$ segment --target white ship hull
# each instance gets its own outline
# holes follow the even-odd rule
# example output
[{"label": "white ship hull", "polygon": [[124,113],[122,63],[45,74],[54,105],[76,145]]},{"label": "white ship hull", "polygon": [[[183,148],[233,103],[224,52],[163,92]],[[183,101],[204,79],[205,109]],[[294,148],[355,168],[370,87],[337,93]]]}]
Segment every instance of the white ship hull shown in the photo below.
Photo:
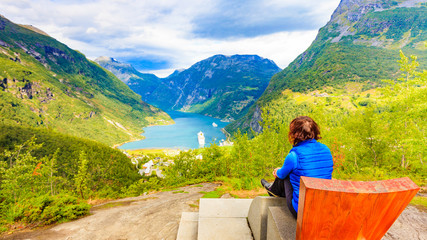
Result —
[{"label": "white ship hull", "polygon": [[200,146],[206,145],[205,144],[205,138],[203,132],[200,131],[198,134],[198,142]]}]

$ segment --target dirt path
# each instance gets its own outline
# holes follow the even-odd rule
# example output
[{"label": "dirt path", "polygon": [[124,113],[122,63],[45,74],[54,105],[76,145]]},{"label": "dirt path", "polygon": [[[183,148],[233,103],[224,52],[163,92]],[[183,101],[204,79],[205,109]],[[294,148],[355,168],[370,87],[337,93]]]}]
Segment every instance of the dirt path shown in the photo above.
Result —
[{"label": "dirt path", "polygon": [[[94,207],[91,215],[75,221],[57,225],[47,229],[43,229],[29,232],[19,232],[12,235],[1,238],[0,239],[32,239],[55,240],[93,240],[146,239],[154,240],[161,239],[175,239],[177,234],[181,213],[185,211],[199,211],[193,206],[198,205],[198,200],[202,195],[202,191],[206,192],[213,191],[219,184],[209,183],[204,184],[184,187],[174,191],[156,193],[138,197],[118,200]],[[412,206],[408,206],[396,221],[382,240],[427,240],[427,212],[419,210]]]},{"label": "dirt path", "polygon": [[104,207],[114,205],[118,205],[110,208],[103,208],[99,206],[93,208],[92,215],[70,222],[57,225],[52,228],[23,233],[17,233],[10,236],[7,236],[3,239],[12,239],[69,240],[89,240],[102,239],[106,240],[131,239],[175,239],[177,234],[181,213],[185,211],[199,211],[190,205],[194,204],[198,205],[198,200],[203,195],[200,191],[213,191],[218,184],[210,183],[204,183],[206,184],[183,187],[176,191],[163,192],[132,198],[128,198],[108,203]]}]

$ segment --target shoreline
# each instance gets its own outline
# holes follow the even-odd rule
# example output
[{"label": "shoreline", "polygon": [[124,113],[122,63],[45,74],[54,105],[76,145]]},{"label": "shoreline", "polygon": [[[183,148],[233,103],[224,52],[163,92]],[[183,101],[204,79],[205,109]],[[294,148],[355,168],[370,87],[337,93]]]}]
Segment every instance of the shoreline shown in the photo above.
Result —
[{"label": "shoreline", "polygon": [[[124,144],[136,141],[138,141],[146,139],[146,138],[143,134],[146,132],[144,131],[141,132],[137,134],[140,136],[141,136],[141,138],[137,138],[133,139],[120,143],[115,144],[111,147],[118,150],[120,146],[124,145]],[[165,121],[166,124],[150,124],[147,126],[143,127],[143,129],[148,127],[159,126],[164,126],[171,125],[175,124],[175,121],[173,119],[170,121]],[[128,150],[126,149],[119,149],[121,150]]]},{"label": "shoreline", "polygon": [[110,146],[114,149],[118,149],[121,150],[123,149],[119,149],[119,147],[127,143],[137,141],[144,140],[145,138],[145,136],[141,135],[145,132],[140,133],[140,134],[142,138],[137,139],[133,139],[120,143],[115,144],[112,146]]},{"label": "shoreline", "polygon": [[175,122],[171,117],[171,120],[170,121],[166,121],[162,122],[166,124],[150,124],[142,128],[144,128],[156,126],[164,126],[171,125],[175,124]]},{"label": "shoreline", "polygon": [[153,154],[162,153],[167,155],[170,154],[179,154],[180,152],[184,152],[190,150],[188,149],[185,150],[181,149],[163,148],[153,148],[149,149],[142,149],[124,150],[128,153],[133,155],[137,154]]},{"label": "shoreline", "polygon": [[[180,118],[182,117],[180,116],[173,118],[171,117],[172,121],[165,121],[161,123],[163,124],[150,124],[142,128],[143,131],[138,134],[142,137],[138,138],[134,138],[124,142],[119,143],[112,145],[112,148],[117,149],[124,151],[146,151],[153,150],[153,151],[157,150],[178,151],[176,150],[183,151],[187,151],[193,148],[189,147],[149,147],[145,148],[129,149],[123,149],[119,148],[121,147],[125,144],[138,141],[145,140],[146,138],[143,134],[145,133],[144,128],[152,127],[157,126],[168,126],[176,124],[175,119]],[[174,112],[188,114],[194,114],[202,116],[207,117],[213,118],[222,122],[221,119],[212,117],[212,116],[189,112],[181,111],[172,111]],[[220,132],[221,132],[225,135],[224,136],[227,141],[231,138],[231,134],[226,131],[225,128],[219,128]],[[170,117],[172,115],[168,113]],[[140,146],[135,146],[138,147]]]},{"label": "shoreline", "polygon": [[183,149],[179,148],[163,148],[159,147],[161,148],[146,148],[130,149],[124,149],[122,150],[129,151],[137,151],[152,150],[171,150],[175,151],[177,150],[184,151],[189,150],[192,148],[187,148]]}]

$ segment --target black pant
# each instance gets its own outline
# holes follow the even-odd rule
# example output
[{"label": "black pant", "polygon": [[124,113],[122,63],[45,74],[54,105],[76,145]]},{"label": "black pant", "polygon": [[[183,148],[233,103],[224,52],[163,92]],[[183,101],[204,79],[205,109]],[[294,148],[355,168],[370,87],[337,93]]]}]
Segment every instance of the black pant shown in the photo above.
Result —
[{"label": "black pant", "polygon": [[296,220],[297,216],[297,213],[294,208],[292,204],[293,192],[293,188],[290,182],[290,180],[289,176],[284,179],[276,178],[275,180],[270,187],[270,191],[277,196],[286,198],[287,205],[290,211]]}]

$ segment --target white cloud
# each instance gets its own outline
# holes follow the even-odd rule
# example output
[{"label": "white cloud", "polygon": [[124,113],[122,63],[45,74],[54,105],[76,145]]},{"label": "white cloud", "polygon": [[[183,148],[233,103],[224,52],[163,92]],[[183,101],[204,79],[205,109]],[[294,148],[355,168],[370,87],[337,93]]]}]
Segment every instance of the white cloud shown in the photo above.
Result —
[{"label": "white cloud", "polygon": [[[187,68],[196,62],[217,54],[256,54],[274,61],[282,68],[286,67],[290,62],[307,48],[314,39],[318,29],[328,21],[334,9],[338,6],[339,0],[291,0],[241,1],[238,9],[228,9],[227,18],[216,14],[222,11],[221,7],[228,6],[224,0],[164,0],[160,1],[136,0],[97,0],[91,1],[51,0],[0,0],[0,13],[14,22],[34,25],[70,47],[82,52],[92,59],[102,55],[120,59],[145,58],[169,63],[158,66],[163,73],[172,71],[172,69]],[[234,24],[231,32],[222,37],[218,34],[212,39],[208,31],[216,26],[218,31],[227,28],[227,24]],[[203,27],[204,34],[200,35],[195,31]],[[309,18],[314,23],[309,25],[304,18]],[[288,19],[295,22],[283,22],[283,28],[280,22]],[[245,35],[246,29],[254,31]],[[197,19],[208,19],[203,22]]]},{"label": "white cloud", "polygon": [[98,32],[98,30],[97,29],[93,27],[89,27],[86,31],[87,34],[93,34]]},{"label": "white cloud", "polygon": [[[284,32],[251,38],[231,40],[224,41],[200,39],[184,40],[177,41],[175,45],[170,46],[171,49],[170,56],[165,55],[174,61],[174,68],[170,69],[164,69],[160,71],[149,71],[161,77],[164,77],[172,73],[175,69],[188,68],[195,63],[202,60],[217,54],[229,55],[240,54],[255,54],[273,60],[280,68],[284,68],[308,47],[315,38],[317,31],[302,31],[300,32]],[[179,48],[180,55],[176,58],[176,53],[171,50]]]}]

